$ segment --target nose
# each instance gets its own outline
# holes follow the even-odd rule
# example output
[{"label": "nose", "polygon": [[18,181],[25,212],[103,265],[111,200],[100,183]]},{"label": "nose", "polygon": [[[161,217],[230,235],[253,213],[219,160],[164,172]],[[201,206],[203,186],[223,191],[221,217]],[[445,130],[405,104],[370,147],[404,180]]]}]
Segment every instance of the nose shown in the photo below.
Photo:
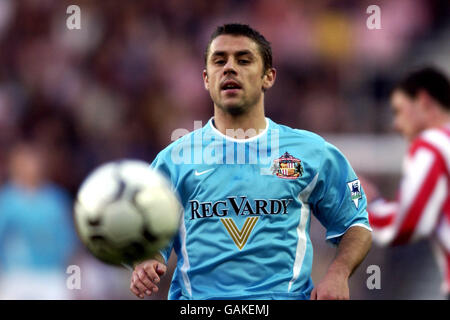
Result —
[{"label": "nose", "polygon": [[229,58],[224,66],[224,67],[223,71],[224,75],[231,74],[236,75],[237,73],[235,66],[235,64],[234,59],[230,58],[230,60]]}]

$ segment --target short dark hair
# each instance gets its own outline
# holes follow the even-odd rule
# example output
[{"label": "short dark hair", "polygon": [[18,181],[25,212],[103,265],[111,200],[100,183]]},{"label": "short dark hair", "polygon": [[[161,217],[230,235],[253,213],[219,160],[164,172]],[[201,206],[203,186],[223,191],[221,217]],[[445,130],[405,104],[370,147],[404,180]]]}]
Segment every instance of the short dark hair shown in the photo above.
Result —
[{"label": "short dark hair", "polygon": [[448,80],[444,73],[432,67],[424,67],[410,73],[401,80],[393,89],[392,91],[399,90],[405,93],[411,98],[415,98],[420,90],[424,90],[444,107],[445,109],[450,110],[450,85]]},{"label": "short dark hair", "polygon": [[264,73],[272,67],[272,51],[271,47],[270,42],[266,40],[264,36],[257,31],[251,28],[249,25],[236,23],[228,24],[218,26],[211,36],[205,51],[204,56],[205,65],[206,67],[208,55],[211,43],[217,37],[221,35],[245,36],[256,42],[263,61]]}]

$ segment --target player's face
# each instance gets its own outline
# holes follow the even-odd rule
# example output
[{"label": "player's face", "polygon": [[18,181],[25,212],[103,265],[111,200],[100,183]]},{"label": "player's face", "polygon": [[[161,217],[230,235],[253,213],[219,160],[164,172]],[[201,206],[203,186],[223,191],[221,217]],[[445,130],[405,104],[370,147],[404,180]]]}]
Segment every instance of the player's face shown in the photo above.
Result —
[{"label": "player's face", "polygon": [[242,114],[261,101],[263,96],[263,89],[269,89],[273,84],[276,70],[272,69],[264,74],[263,69],[263,61],[258,49],[257,43],[249,38],[244,36],[221,35],[213,40],[208,53],[206,69],[203,73],[205,87],[209,92],[212,99],[215,105],[226,112],[235,115]]},{"label": "player's face", "polygon": [[394,116],[394,128],[402,134],[406,139],[411,140],[415,138],[424,128],[424,124],[423,115],[420,107],[415,99],[413,99],[406,94],[400,90],[393,91],[391,98],[391,105],[393,110]]},{"label": "player's face", "polygon": [[20,146],[12,152],[10,162],[10,172],[12,179],[19,181],[19,183],[23,184],[27,186],[37,186],[41,183],[44,178],[44,161],[41,153],[30,147],[24,146]]}]

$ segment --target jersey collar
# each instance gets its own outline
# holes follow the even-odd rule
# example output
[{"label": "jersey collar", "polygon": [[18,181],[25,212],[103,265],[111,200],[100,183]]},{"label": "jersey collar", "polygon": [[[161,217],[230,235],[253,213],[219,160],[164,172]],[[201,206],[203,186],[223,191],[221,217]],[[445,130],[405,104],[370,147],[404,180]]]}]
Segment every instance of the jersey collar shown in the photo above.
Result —
[{"label": "jersey collar", "polygon": [[214,125],[214,117],[211,117],[208,122],[208,124],[214,133],[224,139],[230,141],[240,143],[244,143],[254,141],[258,139],[266,134],[269,128],[270,123],[268,118],[266,117],[265,116],[266,125],[265,129],[258,134],[250,138],[244,139],[238,139],[227,136],[220,132]]}]

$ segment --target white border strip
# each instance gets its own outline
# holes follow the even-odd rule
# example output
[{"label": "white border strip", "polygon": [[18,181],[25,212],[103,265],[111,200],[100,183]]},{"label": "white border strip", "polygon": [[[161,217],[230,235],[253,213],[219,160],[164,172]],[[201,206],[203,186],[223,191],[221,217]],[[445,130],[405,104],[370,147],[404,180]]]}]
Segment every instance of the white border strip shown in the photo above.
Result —
[{"label": "white border strip", "polygon": [[355,223],[348,227],[343,233],[336,235],[334,235],[326,237],[326,240],[329,240],[334,238],[339,237],[345,234],[351,227],[358,226],[362,227],[372,232],[373,231],[372,228],[371,228],[364,224],[360,223]]},{"label": "white border strip", "polygon": [[301,203],[301,207],[299,223],[296,229],[298,238],[295,258],[293,268],[293,278],[289,281],[288,290],[289,293],[293,284],[297,279],[299,277],[304,258],[306,251],[306,245],[307,241],[306,232],[306,225],[311,213],[310,207],[307,202],[311,194],[315,187],[318,180],[318,172],[313,179],[300,193],[298,197]]},{"label": "white border strip", "polygon": [[[192,299],[192,291],[189,276],[188,278],[187,271],[188,271],[190,267],[189,260],[187,252],[186,243],[186,235],[185,222],[183,221],[180,226],[180,233],[182,245],[181,249],[181,253],[183,257],[183,264],[180,270],[185,287],[189,294]],[[183,219],[184,221],[184,216]]]}]

